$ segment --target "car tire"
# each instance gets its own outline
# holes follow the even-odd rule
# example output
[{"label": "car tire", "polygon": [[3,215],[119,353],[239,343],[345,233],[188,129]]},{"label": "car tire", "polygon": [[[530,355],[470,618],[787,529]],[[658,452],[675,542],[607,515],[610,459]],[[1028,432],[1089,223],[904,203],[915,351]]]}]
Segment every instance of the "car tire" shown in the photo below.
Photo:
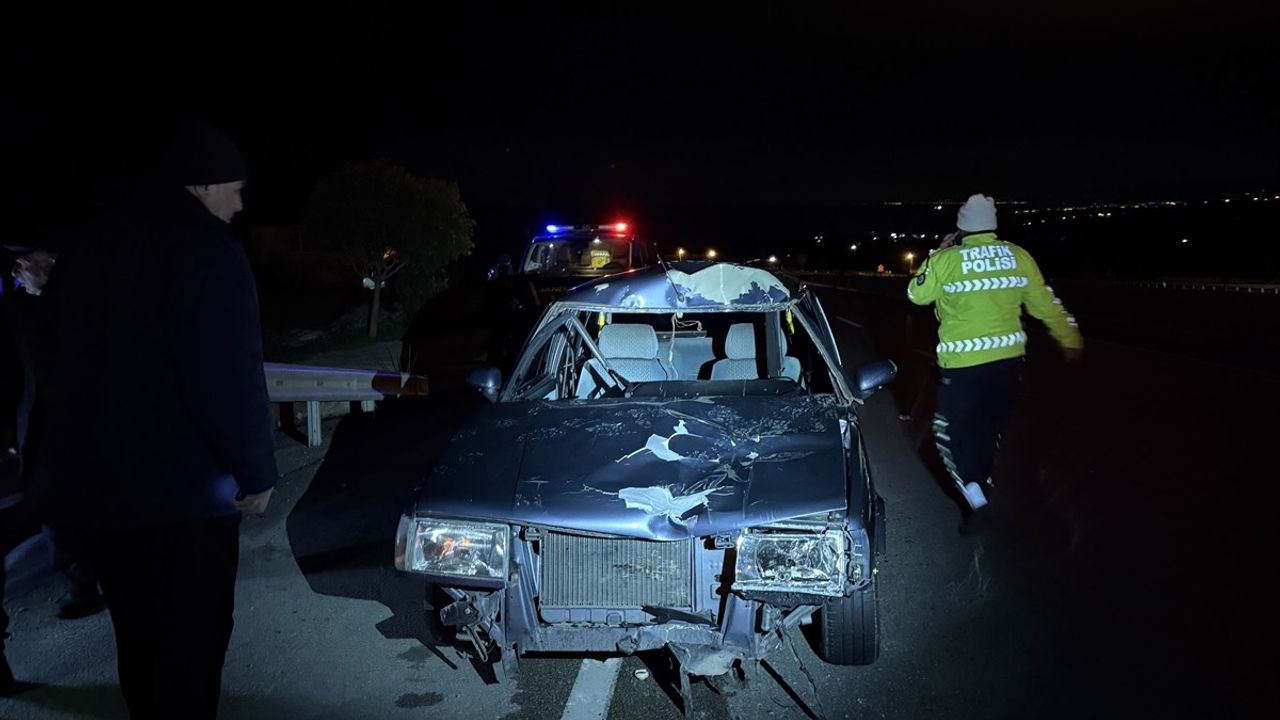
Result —
[{"label": "car tire", "polygon": [[878,658],[879,649],[878,592],[874,575],[871,582],[848,597],[827,599],[818,615],[818,655],[827,662],[838,665],[869,665]]}]

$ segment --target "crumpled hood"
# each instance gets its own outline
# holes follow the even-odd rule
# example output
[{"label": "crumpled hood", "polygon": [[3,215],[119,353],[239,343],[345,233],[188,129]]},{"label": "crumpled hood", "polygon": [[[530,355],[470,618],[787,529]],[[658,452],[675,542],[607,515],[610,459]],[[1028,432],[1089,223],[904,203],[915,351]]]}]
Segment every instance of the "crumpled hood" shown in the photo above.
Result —
[{"label": "crumpled hood", "polygon": [[458,432],[445,456],[426,482],[417,512],[465,518],[490,519],[644,538],[670,540],[710,535],[795,517],[846,508],[846,484],[838,409],[834,397],[798,395],[787,396],[680,399],[610,399],[586,401],[501,403],[482,407]]}]

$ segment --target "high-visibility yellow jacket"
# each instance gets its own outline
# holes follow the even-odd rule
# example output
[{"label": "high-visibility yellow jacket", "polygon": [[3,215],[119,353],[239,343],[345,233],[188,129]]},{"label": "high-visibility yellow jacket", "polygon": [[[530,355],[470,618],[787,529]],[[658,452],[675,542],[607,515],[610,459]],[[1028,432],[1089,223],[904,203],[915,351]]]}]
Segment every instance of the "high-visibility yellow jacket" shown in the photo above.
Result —
[{"label": "high-visibility yellow jacket", "polygon": [[1045,283],[1038,267],[1029,253],[1019,246],[998,239],[993,232],[966,236],[961,243],[933,253],[920,267],[908,286],[908,299],[919,305],[935,304],[935,314],[940,323],[937,356],[939,366],[945,368],[963,368],[1024,355],[1027,337],[1021,323],[1022,307],[1045,324],[1056,341],[1065,348],[1083,348],[1083,341],[1075,321]]}]

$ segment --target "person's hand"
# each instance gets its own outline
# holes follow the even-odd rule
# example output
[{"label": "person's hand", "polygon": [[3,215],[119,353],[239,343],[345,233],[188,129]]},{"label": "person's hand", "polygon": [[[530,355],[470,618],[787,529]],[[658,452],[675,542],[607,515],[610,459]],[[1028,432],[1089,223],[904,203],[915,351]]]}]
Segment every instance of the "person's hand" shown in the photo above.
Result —
[{"label": "person's hand", "polygon": [[1068,363],[1075,363],[1081,360],[1084,354],[1084,348],[1067,348],[1063,347],[1063,353],[1065,358]]},{"label": "person's hand", "polygon": [[956,244],[960,237],[960,231],[954,231],[944,236],[943,239],[938,248],[940,250],[950,247]]},{"label": "person's hand", "polygon": [[36,251],[17,258],[11,273],[20,283],[23,290],[31,295],[40,295],[49,278],[56,260],[56,256],[44,251]]},{"label": "person's hand", "polygon": [[274,487],[265,491],[255,494],[247,495],[241,499],[234,500],[235,505],[240,512],[244,514],[249,514],[260,515],[264,513],[268,505],[271,496],[274,492]]}]

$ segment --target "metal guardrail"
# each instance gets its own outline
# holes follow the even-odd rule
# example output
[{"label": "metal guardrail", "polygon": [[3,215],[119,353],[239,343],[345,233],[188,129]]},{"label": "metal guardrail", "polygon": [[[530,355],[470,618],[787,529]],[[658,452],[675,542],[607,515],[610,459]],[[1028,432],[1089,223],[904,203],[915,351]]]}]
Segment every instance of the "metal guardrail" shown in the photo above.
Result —
[{"label": "metal guardrail", "polygon": [[320,402],[350,402],[354,411],[357,404],[361,411],[373,411],[375,401],[394,397],[428,395],[428,378],[418,375],[374,370],[271,363],[264,363],[264,370],[270,402],[282,404],[280,415],[282,426],[289,427],[293,421],[292,404],[296,402],[306,403],[307,433],[307,445],[313,447],[322,443]]}]

